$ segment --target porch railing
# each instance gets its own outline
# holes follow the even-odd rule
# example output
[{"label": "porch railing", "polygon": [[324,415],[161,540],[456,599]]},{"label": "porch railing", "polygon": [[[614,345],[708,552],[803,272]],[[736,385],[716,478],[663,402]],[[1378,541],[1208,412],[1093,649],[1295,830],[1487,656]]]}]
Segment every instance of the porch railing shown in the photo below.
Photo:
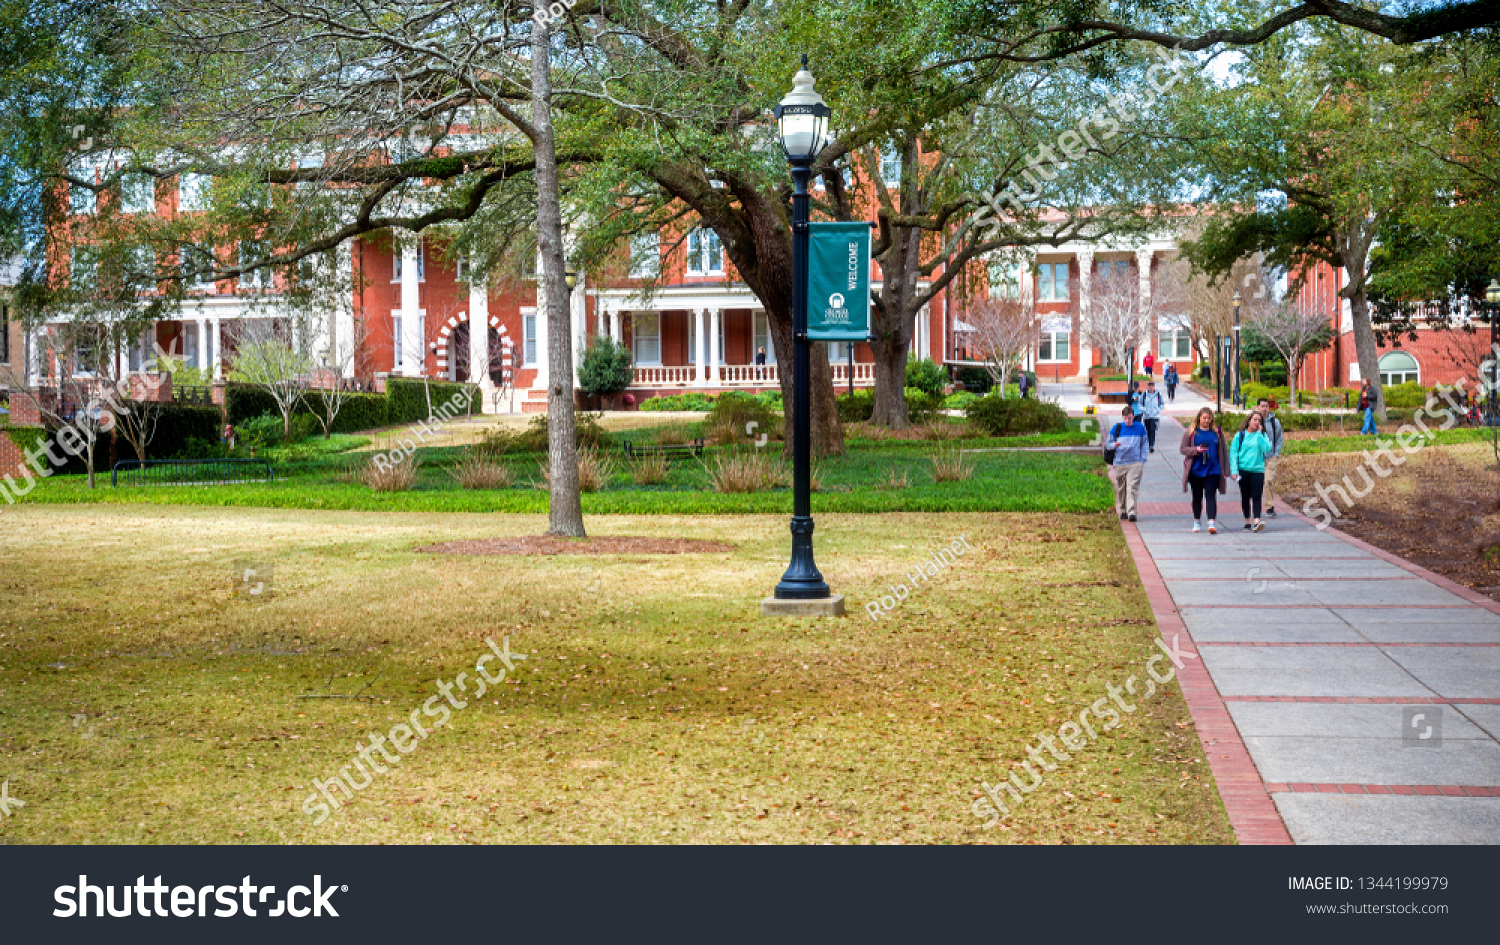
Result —
[{"label": "porch railing", "polygon": [[744,385],[748,386],[757,384],[774,385],[779,383],[778,365],[768,364],[766,365],[720,365],[721,378],[720,383],[726,385]]},{"label": "porch railing", "polygon": [[[705,385],[712,387],[760,386],[777,387],[780,381],[778,364],[763,365],[718,365],[716,379],[712,369],[704,367]],[[632,387],[696,387],[696,375],[694,365],[679,366],[635,366]],[[852,367],[855,384],[874,384],[876,366],[872,363],[856,362]],[[833,381],[837,384],[848,384],[850,367],[845,361],[831,364]]]},{"label": "porch railing", "polygon": [[687,386],[695,382],[694,368],[690,366],[636,366],[633,386],[642,387]]}]

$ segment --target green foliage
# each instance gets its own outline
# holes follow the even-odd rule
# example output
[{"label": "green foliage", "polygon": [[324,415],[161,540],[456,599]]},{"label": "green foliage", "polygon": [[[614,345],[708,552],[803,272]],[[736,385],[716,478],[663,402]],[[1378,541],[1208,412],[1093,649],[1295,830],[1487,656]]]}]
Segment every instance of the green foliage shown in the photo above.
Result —
[{"label": "green foliage", "polygon": [[906,368],[906,386],[930,394],[941,394],[949,384],[948,372],[940,365],[928,358],[915,359],[909,358]]},{"label": "green foliage", "polygon": [[428,418],[429,413],[426,388],[430,388],[431,408],[434,412],[442,405],[458,395],[463,395],[457,402],[461,407],[469,396],[477,396],[477,387],[473,384],[407,379],[388,378],[386,393],[388,403],[386,423],[392,425],[417,422]]},{"label": "green foliage", "polygon": [[[488,435],[480,451],[492,453],[517,452],[547,452],[549,440],[549,427],[547,414],[541,413],[532,419],[526,430],[516,435],[513,439],[495,438],[493,443]],[[583,449],[596,449],[609,446],[613,438],[598,424],[602,414],[579,412],[575,414],[575,442],[577,447]]]},{"label": "green foliage", "polygon": [[964,410],[979,396],[971,391],[966,390],[957,392],[945,398],[943,402],[943,409],[948,410]]},{"label": "green foliage", "polygon": [[236,446],[258,451],[268,446],[282,441],[284,424],[281,417],[273,413],[267,413],[235,425]]},{"label": "green foliage", "polygon": [[[0,435],[5,435],[18,447],[24,451],[35,451],[53,432],[43,427],[16,426],[0,423]],[[43,468],[50,468],[59,473],[86,473],[86,465],[83,459],[71,455],[54,444],[52,454],[64,458],[65,462],[60,466],[53,466],[45,455],[39,457]],[[124,450],[129,453],[128,444]]]},{"label": "green foliage", "polygon": [[944,396],[941,392],[930,392],[912,387],[906,387],[904,393],[909,421],[913,424],[924,424],[934,419],[942,408]]},{"label": "green foliage", "polygon": [[1413,409],[1424,406],[1431,391],[1416,382],[1409,382],[1399,385],[1383,387],[1383,396],[1387,406],[1396,408]]},{"label": "green foliage", "polygon": [[277,411],[275,400],[270,393],[260,388],[241,384],[231,383],[226,385],[224,410],[228,422],[238,427],[242,422]]},{"label": "green foliage", "polygon": [[1254,405],[1263,397],[1269,398],[1279,405],[1286,405],[1290,396],[1289,388],[1285,386],[1274,387],[1263,384],[1258,384],[1246,382],[1241,387],[1241,391],[1245,404]]},{"label": "green foliage", "polygon": [[840,421],[844,423],[866,422],[873,416],[874,403],[873,393],[869,390],[856,390],[855,392],[838,395],[836,399]]},{"label": "green foliage", "polygon": [[968,406],[966,415],[973,426],[993,436],[1039,433],[1065,433],[1070,427],[1068,416],[1059,405],[1032,398],[1001,398],[992,394],[977,399]]},{"label": "green foliage", "polygon": [[964,386],[965,390],[981,395],[988,393],[994,382],[987,369],[980,367],[960,367],[956,373],[956,381]]},{"label": "green foliage", "polygon": [[[707,430],[727,430],[742,433],[750,422],[756,423],[756,436],[763,432],[774,438],[781,438],[784,427],[783,418],[779,409],[773,409],[764,395],[754,396],[732,391],[720,395],[715,401],[711,412],[704,425]],[[780,406],[779,397],[775,403]]]},{"label": "green foliage", "polygon": [[[153,438],[147,448],[147,459],[171,458],[186,455],[191,441],[198,440],[212,448],[221,446],[223,420],[219,408],[162,404]],[[123,436],[118,436],[117,456],[121,459],[135,459],[133,450]]]},{"label": "green foliage", "polygon": [[[382,394],[355,393],[346,395],[333,424],[332,432],[336,434],[371,430],[388,425],[388,399]],[[325,415],[324,392],[314,390],[308,392],[304,399],[306,411],[314,415]]]},{"label": "green foliage", "polygon": [[610,396],[624,391],[631,385],[634,376],[631,352],[625,345],[616,343],[611,337],[595,337],[587,344],[578,373],[580,387],[591,397]]},{"label": "green foliage", "polygon": [[699,393],[688,393],[677,395],[668,395],[649,398],[641,403],[639,409],[648,412],[683,411],[697,411],[706,412],[712,410],[715,398]]}]

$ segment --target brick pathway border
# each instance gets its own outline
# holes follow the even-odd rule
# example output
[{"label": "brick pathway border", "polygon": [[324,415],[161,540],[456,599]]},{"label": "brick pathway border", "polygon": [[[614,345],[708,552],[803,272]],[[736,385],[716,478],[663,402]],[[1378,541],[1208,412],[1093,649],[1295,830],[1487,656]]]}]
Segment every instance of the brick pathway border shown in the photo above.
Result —
[{"label": "brick pathway border", "polygon": [[[1288,845],[1293,842],[1223,700],[1201,660],[1191,658],[1176,675],[1231,824],[1241,845]],[[1162,639],[1171,643],[1174,636],[1185,636],[1192,644],[1191,649],[1182,648],[1182,652],[1197,654],[1197,648],[1134,523],[1120,523]]]}]

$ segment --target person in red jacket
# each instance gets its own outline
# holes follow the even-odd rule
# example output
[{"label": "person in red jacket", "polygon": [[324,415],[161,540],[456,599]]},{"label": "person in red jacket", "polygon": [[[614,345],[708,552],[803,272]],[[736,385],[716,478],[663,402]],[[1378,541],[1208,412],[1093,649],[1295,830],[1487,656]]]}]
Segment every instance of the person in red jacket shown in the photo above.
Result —
[{"label": "person in red jacket", "polygon": [[1148,352],[1145,356],[1142,363],[1144,372],[1148,378],[1152,377],[1155,360],[1153,355]]}]

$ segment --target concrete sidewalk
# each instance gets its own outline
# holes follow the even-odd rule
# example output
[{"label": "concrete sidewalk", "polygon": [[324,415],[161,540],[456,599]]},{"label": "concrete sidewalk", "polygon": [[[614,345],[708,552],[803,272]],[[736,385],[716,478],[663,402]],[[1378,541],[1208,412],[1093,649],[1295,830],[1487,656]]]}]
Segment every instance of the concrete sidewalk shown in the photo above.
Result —
[{"label": "concrete sidewalk", "polygon": [[1123,524],[1165,637],[1178,625],[1189,635],[1207,676],[1191,691],[1192,675],[1183,673],[1183,686],[1241,842],[1275,842],[1267,796],[1295,843],[1500,843],[1500,606],[1476,593],[1332,530],[1321,532],[1282,505],[1263,533],[1245,533],[1236,483],[1220,498],[1218,535],[1192,534],[1188,496],[1181,491],[1181,425],[1166,417],[1144,478],[1138,525]]}]

